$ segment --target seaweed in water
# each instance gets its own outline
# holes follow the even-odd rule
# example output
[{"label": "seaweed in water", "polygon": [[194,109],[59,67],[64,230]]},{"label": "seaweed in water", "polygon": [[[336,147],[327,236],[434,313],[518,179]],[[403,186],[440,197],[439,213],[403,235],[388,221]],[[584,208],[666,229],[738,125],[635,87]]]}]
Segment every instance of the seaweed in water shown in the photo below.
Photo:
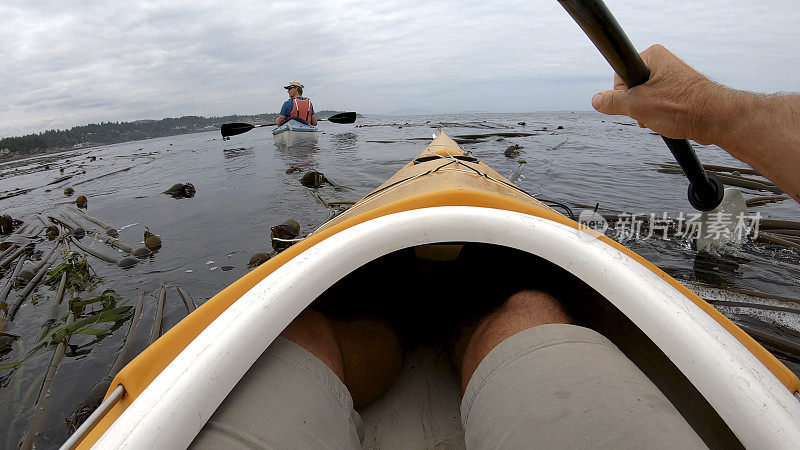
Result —
[{"label": "seaweed in water", "polygon": [[67,272],[67,289],[76,292],[80,292],[90,290],[99,280],[97,276],[90,273],[90,268],[84,256],[82,259],[79,253],[72,251],[65,254],[63,258],[63,262],[48,273],[48,278],[43,282],[49,286],[53,286],[60,281],[61,273]]}]

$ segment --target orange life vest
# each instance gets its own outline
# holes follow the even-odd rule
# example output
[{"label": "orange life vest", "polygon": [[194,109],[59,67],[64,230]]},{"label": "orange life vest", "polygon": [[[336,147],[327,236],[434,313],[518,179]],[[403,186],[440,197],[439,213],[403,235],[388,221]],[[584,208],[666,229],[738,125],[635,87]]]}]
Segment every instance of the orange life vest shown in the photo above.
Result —
[{"label": "orange life vest", "polygon": [[312,107],[310,99],[306,98],[302,99],[294,98],[293,101],[293,106],[288,118],[294,118],[299,120],[307,124],[310,124],[312,116]]}]

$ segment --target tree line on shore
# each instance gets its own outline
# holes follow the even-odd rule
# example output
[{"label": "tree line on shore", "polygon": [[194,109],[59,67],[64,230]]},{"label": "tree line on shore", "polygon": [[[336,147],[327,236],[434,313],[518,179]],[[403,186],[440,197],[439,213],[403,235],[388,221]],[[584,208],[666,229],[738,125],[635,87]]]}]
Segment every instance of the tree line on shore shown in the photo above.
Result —
[{"label": "tree line on shore", "polygon": [[[56,129],[28,135],[0,139],[0,157],[24,155],[52,149],[64,149],[86,147],[96,145],[104,145],[137,140],[198,132],[219,128],[223,123],[234,122],[253,122],[257,123],[274,122],[277,114],[273,113],[252,115],[230,115],[219,117],[187,116],[157,120],[140,120],[129,122],[104,122],[78,126],[63,130]],[[321,111],[317,117],[324,118],[338,111]]]}]

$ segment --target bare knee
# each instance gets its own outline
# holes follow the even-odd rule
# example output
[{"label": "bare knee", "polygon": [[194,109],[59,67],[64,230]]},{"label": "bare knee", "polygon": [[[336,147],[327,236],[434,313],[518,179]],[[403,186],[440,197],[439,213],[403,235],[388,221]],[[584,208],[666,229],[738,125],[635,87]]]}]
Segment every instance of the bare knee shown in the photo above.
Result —
[{"label": "bare knee", "polygon": [[571,323],[570,319],[558,301],[554,297],[539,291],[522,291],[513,295],[508,299],[497,309],[480,320],[471,335],[467,337],[462,358],[455,357],[460,368],[461,386],[463,392],[475,370],[486,355],[501,342],[519,332],[540,325],[555,323]]},{"label": "bare knee", "polygon": [[369,318],[361,318],[353,320],[333,320],[332,322],[342,353],[345,383],[352,396],[356,408],[367,405],[384,393],[394,382],[402,370],[404,351],[399,338],[393,328],[383,321]]},{"label": "bare knee", "polygon": [[386,323],[377,319],[362,318],[350,320],[330,319],[312,309],[305,309],[280,335],[304,348],[323,362],[334,372],[350,391],[355,407],[363,406],[373,401],[390,387],[399,374],[402,368],[404,352],[399,338],[393,329]]},{"label": "bare knee", "polygon": [[329,320],[320,313],[312,309],[306,309],[295,318],[280,335],[301,346],[323,362],[344,382],[345,380],[343,359],[341,350],[333,327]]}]

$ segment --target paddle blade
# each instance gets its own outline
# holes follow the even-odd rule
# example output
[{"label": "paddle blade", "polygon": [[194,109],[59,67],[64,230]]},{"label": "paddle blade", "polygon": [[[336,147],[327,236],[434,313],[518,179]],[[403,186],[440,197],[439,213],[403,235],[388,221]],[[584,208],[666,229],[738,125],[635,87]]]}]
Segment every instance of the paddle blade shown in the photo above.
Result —
[{"label": "paddle blade", "polygon": [[336,114],[326,119],[329,121],[334,123],[343,124],[348,124],[356,122],[356,116],[357,116],[356,112],[345,112],[343,113]]},{"label": "paddle blade", "polygon": [[228,123],[221,126],[221,131],[222,137],[232,136],[244,133],[249,131],[255,127],[254,125],[245,123]]},{"label": "paddle blade", "polygon": [[722,202],[713,210],[702,212],[696,247],[698,252],[708,251],[714,243],[721,243],[730,242],[738,240],[739,234],[736,228],[740,225],[739,221],[747,217],[747,208],[741,192],[737,189],[733,187],[726,187],[724,191]]}]

